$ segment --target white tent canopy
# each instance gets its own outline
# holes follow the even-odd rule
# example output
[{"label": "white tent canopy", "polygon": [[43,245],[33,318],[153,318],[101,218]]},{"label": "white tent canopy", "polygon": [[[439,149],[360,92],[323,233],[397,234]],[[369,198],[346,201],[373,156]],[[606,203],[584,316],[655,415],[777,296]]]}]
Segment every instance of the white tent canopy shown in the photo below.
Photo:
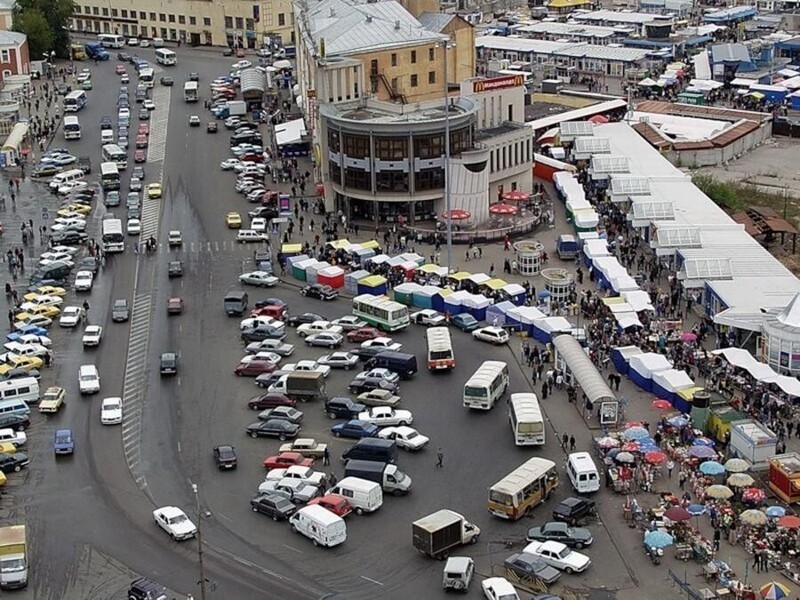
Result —
[{"label": "white tent canopy", "polygon": [[693,387],[695,383],[684,370],[669,369],[667,370],[658,372],[653,374],[652,378],[654,384],[665,390],[672,392],[676,392]]},{"label": "white tent canopy", "polygon": [[275,126],[275,136],[278,147],[280,146],[302,142],[302,137],[306,135],[306,129],[303,118],[292,120]]},{"label": "white tent canopy", "polygon": [[757,360],[754,356],[744,349],[738,348],[725,348],[712,351],[712,354],[724,356],[728,363],[736,367],[744,369],[753,377],[757,380],[764,383],[772,383],[776,385],[787,394],[794,397],[800,397],[800,381],[794,378],[778,374],[773,371],[771,367]]}]

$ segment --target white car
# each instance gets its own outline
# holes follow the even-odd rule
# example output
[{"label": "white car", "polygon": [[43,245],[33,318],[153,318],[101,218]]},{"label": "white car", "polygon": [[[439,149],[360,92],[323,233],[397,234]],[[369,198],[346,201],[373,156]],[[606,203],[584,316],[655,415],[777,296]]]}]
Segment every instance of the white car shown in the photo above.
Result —
[{"label": "white car", "polygon": [[244,284],[265,287],[271,287],[279,283],[279,278],[271,274],[264,271],[251,271],[243,274],[239,276],[239,281]]},{"label": "white car", "polygon": [[356,379],[367,379],[376,378],[383,379],[391,383],[399,383],[399,374],[386,368],[375,367],[367,371],[364,371],[356,375]]},{"label": "white car", "polygon": [[134,38],[129,38],[127,41],[127,45],[130,46],[137,46],[139,45],[139,41],[138,38]]},{"label": "white car", "polygon": [[44,253],[40,256],[39,263],[40,265],[44,265],[49,264],[53,262],[66,261],[72,261],[73,255],[72,253],[50,251]]},{"label": "white car", "polygon": [[143,107],[149,111],[155,110],[156,106],[153,100],[151,99],[145,99],[143,103],[142,102]]},{"label": "white car", "polygon": [[233,170],[242,162],[235,158],[230,158],[225,160],[220,163],[220,168],[223,170]]},{"label": "white car", "polygon": [[267,220],[261,217],[251,218],[250,229],[261,232],[265,232],[267,228]]},{"label": "white car", "polygon": [[313,360],[302,360],[297,363],[292,363],[283,365],[282,370],[289,371],[321,372],[326,378],[330,375],[331,368],[326,365],[322,365]]},{"label": "white car", "polygon": [[64,245],[58,245],[50,249],[51,252],[67,253],[73,255],[77,253],[79,249],[77,247]]},{"label": "white car", "polygon": [[502,328],[494,326],[489,326],[474,330],[472,333],[474,339],[496,345],[502,345],[508,343],[510,336],[506,330]]},{"label": "white car", "polygon": [[441,326],[446,324],[446,317],[437,311],[430,309],[425,309],[411,314],[409,318],[412,323],[428,326]]},{"label": "white car", "polygon": [[377,406],[358,414],[358,420],[373,423],[379,427],[394,426],[404,426],[413,422],[413,415],[409,410],[396,409],[386,406]]},{"label": "white car", "polygon": [[127,235],[139,235],[141,232],[141,221],[136,218],[132,218],[127,220]]},{"label": "white car", "polygon": [[367,322],[354,315],[347,315],[331,321],[331,323],[340,327],[345,331],[349,331],[369,326]]},{"label": "white car", "polygon": [[153,516],[156,524],[169,534],[173,540],[178,541],[194,538],[197,532],[197,528],[194,524],[180,508],[172,506],[164,506],[153,511]]},{"label": "white car", "polygon": [[284,357],[291,355],[294,351],[294,345],[286,343],[280,340],[272,339],[267,339],[260,341],[252,342],[245,347],[248,354],[255,354],[264,351],[269,351]]},{"label": "white car", "polygon": [[121,75],[120,79],[120,83],[125,84],[130,82],[130,78],[128,74],[126,73],[125,73]]},{"label": "white car", "polygon": [[189,126],[192,127],[196,127],[200,126],[201,122],[199,116],[195,115],[191,115],[189,118]]},{"label": "white car", "polygon": [[39,261],[39,266],[44,267],[56,263],[60,263],[66,265],[70,268],[74,268],[74,263],[71,259],[72,257],[59,260],[55,260],[43,259]]},{"label": "white car", "polygon": [[122,423],[122,399],[118,397],[104,398],[101,407],[101,423],[104,425],[114,425]]},{"label": "white car", "polygon": [[65,307],[59,319],[59,325],[62,327],[76,327],[81,320],[83,313],[82,307],[74,306]]},{"label": "white car", "polygon": [[102,339],[103,330],[101,326],[95,325],[89,325],[84,329],[84,333],[82,337],[82,344],[86,347],[90,347],[99,346]]},{"label": "white car", "polygon": [[539,557],[547,564],[557,569],[564,571],[569,574],[584,572],[591,564],[591,559],[587,556],[573,550],[561,542],[551,541],[542,542],[532,541],[523,549],[523,553]]},{"label": "white car", "polygon": [[320,357],[317,361],[319,364],[327,366],[331,368],[341,368],[345,370],[349,370],[358,364],[359,358],[358,356],[349,352],[339,351]]},{"label": "white car", "polygon": [[254,328],[260,326],[266,326],[271,325],[279,328],[284,323],[277,321],[272,317],[261,315],[263,316],[251,317],[244,319],[240,322],[240,330],[244,330],[250,328]]},{"label": "white car", "polygon": [[63,298],[58,296],[44,295],[37,295],[32,299],[22,304],[21,308],[27,312],[31,308],[42,306],[60,306],[63,302]]},{"label": "white car", "polygon": [[27,437],[26,433],[9,428],[0,429],[0,442],[5,443],[10,443],[17,447],[25,446],[27,442]]},{"label": "white car", "polygon": [[265,361],[277,366],[283,358],[283,357],[273,352],[267,351],[260,351],[256,353],[245,355],[239,362],[245,364],[256,360],[261,361]]},{"label": "white car", "polygon": [[77,291],[89,291],[92,289],[94,276],[91,271],[80,271],[76,274],[76,278],[74,284],[74,289]]},{"label": "white car", "polygon": [[65,196],[73,192],[81,191],[87,189],[89,185],[88,182],[81,180],[76,180],[74,181],[66,182],[58,188],[58,194]]},{"label": "white car", "polygon": [[279,481],[285,478],[296,479],[308,484],[316,486],[320,486],[324,484],[326,480],[326,473],[319,471],[314,471],[313,468],[296,465],[286,468],[271,469],[267,474],[264,481]]},{"label": "white car", "polygon": [[416,429],[406,426],[391,426],[380,430],[378,434],[380,438],[392,440],[396,442],[397,447],[401,448],[408,451],[418,451],[425,447],[429,442],[429,438],[419,433]]},{"label": "white car", "polygon": [[130,119],[130,109],[125,107],[123,107],[118,110],[118,120],[126,119]]},{"label": "white car", "polygon": [[484,595],[487,600],[521,600],[512,584],[503,577],[491,577],[482,581],[481,585]]},{"label": "white car", "polygon": [[61,223],[57,222],[52,225],[51,230],[55,232],[62,231],[76,231],[81,232],[85,231],[86,227],[86,221],[78,219],[69,219]]},{"label": "white car", "polygon": [[3,345],[8,351],[9,354],[19,356],[42,357],[48,354],[49,350],[43,345],[36,343],[24,344],[17,342],[9,342]]},{"label": "white car", "polygon": [[248,60],[240,60],[235,63],[231,66],[231,70],[238,70],[252,67],[252,62]]},{"label": "white car", "polygon": [[79,389],[81,394],[90,394],[99,392],[101,383],[99,374],[95,365],[83,365],[79,367]]},{"label": "white car", "polygon": [[332,348],[336,348],[342,345],[344,338],[341,334],[332,332],[322,332],[320,333],[315,333],[310,335],[305,338],[305,342],[307,346],[318,346]]},{"label": "white car", "polygon": [[[21,335],[13,342],[8,343],[18,343],[23,345],[30,344],[39,344],[49,348],[52,344],[52,340],[46,336],[29,333]],[[12,350],[7,343],[5,346],[8,350]]]},{"label": "white car", "polygon": [[334,325],[330,322],[321,320],[308,323],[304,323],[298,326],[296,331],[300,337],[305,337],[317,333],[330,333],[343,334],[342,326]]},{"label": "white car", "polygon": [[363,348],[376,347],[391,351],[400,351],[402,347],[402,344],[395,342],[390,338],[386,337],[379,337],[362,342],[361,347]]}]

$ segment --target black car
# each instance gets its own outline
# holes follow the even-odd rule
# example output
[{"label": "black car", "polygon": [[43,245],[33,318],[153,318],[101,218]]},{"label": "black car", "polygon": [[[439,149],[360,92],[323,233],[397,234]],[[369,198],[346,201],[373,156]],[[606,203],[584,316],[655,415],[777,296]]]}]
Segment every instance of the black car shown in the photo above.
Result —
[{"label": "black car", "polygon": [[110,116],[103,116],[101,119],[100,126],[101,130],[111,129],[113,128],[112,121]]},{"label": "black car", "polygon": [[85,243],[89,236],[84,232],[70,231],[60,231],[52,233],[51,238],[55,244],[68,244]]},{"label": "black car", "polygon": [[112,306],[112,322],[125,322],[129,320],[130,316],[130,312],[127,300],[123,299],[115,300]]},{"label": "black car", "polygon": [[213,447],[213,456],[218,469],[221,470],[236,469],[238,465],[238,461],[235,447],[226,444]]},{"label": "black car", "polygon": [[527,541],[556,541],[577,549],[581,549],[592,544],[593,540],[593,536],[588,529],[580,527],[571,527],[567,523],[559,522],[549,522],[539,527],[534,527],[529,529],[526,537]]},{"label": "black car", "polygon": [[325,411],[330,419],[342,418],[345,419],[356,419],[360,413],[368,410],[365,405],[355,402],[351,399],[346,397],[335,397],[326,401],[325,406]]},{"label": "black car", "polygon": [[286,337],[286,333],[285,328],[281,327],[281,328],[270,326],[258,325],[260,326],[248,328],[242,331],[241,336],[242,339],[247,342],[262,341],[266,339],[274,339],[281,340]]},{"label": "black car", "polygon": [[28,415],[5,414],[0,416],[0,429],[10,428],[19,431],[23,431],[30,426],[30,419]]},{"label": "black car", "polygon": [[88,156],[79,156],[77,162],[77,168],[81,169],[85,174],[91,174],[91,158]]},{"label": "black car", "polygon": [[231,47],[227,47],[223,49],[223,56],[224,56],[228,57],[233,55],[233,50]]},{"label": "black car", "polygon": [[586,498],[570,497],[560,502],[553,510],[553,520],[564,522],[574,526],[583,519],[595,512],[595,502]]},{"label": "black car", "polygon": [[560,578],[561,573],[556,569],[548,565],[540,558],[536,556],[528,554],[520,553],[509,556],[504,562],[506,569],[522,577],[529,577],[543,581],[545,584],[550,585]]},{"label": "black car", "polygon": [[173,86],[174,84],[174,80],[172,77],[164,76],[160,78],[160,82],[162,86]]},{"label": "black car", "polygon": [[183,273],[183,266],[181,261],[170,261],[168,265],[168,275],[170,278],[177,277],[182,277]]},{"label": "black car", "polygon": [[213,122],[208,122],[206,127],[207,131],[207,133],[217,133],[218,129],[218,127],[217,123],[212,121]]},{"label": "black car", "polygon": [[266,393],[249,399],[247,405],[250,410],[261,410],[283,406],[295,407],[296,401],[291,399],[284,395],[279,393]]},{"label": "black car", "polygon": [[386,349],[381,347],[375,346],[368,346],[370,347],[360,348],[360,347],[353,350],[352,353],[357,355],[362,362],[366,362],[373,358],[377,355],[381,353],[386,351]]},{"label": "black car", "polygon": [[168,597],[166,588],[145,578],[140,578],[133,581],[128,589],[127,600],[164,600]]},{"label": "black car", "polygon": [[[288,310],[288,304],[283,300],[279,298],[275,297],[268,297],[255,303],[255,308],[260,308],[268,306],[277,306],[284,309],[284,311]],[[255,258],[261,253],[257,250],[254,254]],[[255,262],[258,262],[257,257]]]},{"label": "black car", "polygon": [[18,452],[14,454],[0,453],[0,469],[3,473],[18,472],[25,466],[29,465],[29,460],[27,454]]},{"label": "black car", "polygon": [[260,421],[250,424],[246,429],[246,433],[254,438],[263,437],[276,437],[283,441],[287,439],[297,437],[300,431],[300,426],[285,420],[279,419],[272,419],[265,421]]},{"label": "black car", "polygon": [[200,77],[198,72],[190,72],[189,75],[189,80],[191,81],[195,81],[195,82],[199,81]]},{"label": "black car", "polygon": [[273,206],[261,206],[249,211],[248,215],[251,217],[260,217],[264,218],[269,219],[275,218],[279,216],[279,211]]},{"label": "black car", "polygon": [[69,86],[64,83],[59,83],[55,85],[55,90],[58,95],[61,95],[66,96],[71,90],[71,86]]},{"label": "black car", "polygon": [[177,374],[178,368],[178,357],[176,353],[172,352],[161,353],[159,367],[161,375],[173,375]]},{"label": "black car", "polygon": [[366,377],[352,380],[348,386],[351,393],[358,394],[375,389],[383,389],[395,394],[398,392],[398,385],[380,377]]},{"label": "black car", "polygon": [[316,321],[325,321],[329,320],[325,317],[314,313],[301,313],[303,314],[290,316],[288,320],[288,325],[291,327],[296,327],[302,324],[308,323],[312,323]]},{"label": "black car", "polygon": [[301,295],[308,297],[327,301],[336,299],[338,296],[338,291],[330,286],[316,283],[305,287],[300,291]]},{"label": "black car", "polygon": [[117,59],[124,62],[129,62],[131,57],[128,53],[121,52],[117,52]]},{"label": "black car", "polygon": [[78,271],[90,271],[94,275],[96,275],[99,269],[99,262],[96,256],[87,256],[80,260],[76,265],[75,269]]},{"label": "black car", "polygon": [[282,519],[288,519],[297,510],[297,506],[283,496],[275,494],[260,494],[251,499],[250,503],[253,511],[261,513],[271,517],[274,521],[278,521]]}]

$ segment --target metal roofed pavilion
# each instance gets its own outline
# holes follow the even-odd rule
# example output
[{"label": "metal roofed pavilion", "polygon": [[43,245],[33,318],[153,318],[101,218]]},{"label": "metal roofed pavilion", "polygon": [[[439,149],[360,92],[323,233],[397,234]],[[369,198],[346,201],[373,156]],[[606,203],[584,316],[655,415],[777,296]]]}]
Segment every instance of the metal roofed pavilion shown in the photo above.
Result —
[{"label": "metal roofed pavilion", "polygon": [[600,155],[592,157],[591,164],[591,173],[595,179],[604,177],[613,174],[623,174],[630,173],[630,161],[627,156],[619,155]]},{"label": "metal roofed pavilion", "polygon": [[604,138],[588,137],[575,139],[574,149],[575,157],[576,159],[583,160],[587,159],[596,154],[607,154],[611,152],[609,140]]},{"label": "metal roofed pavilion", "polygon": [[674,220],[674,207],[672,202],[668,201],[651,201],[649,202],[637,202],[633,204],[631,212],[628,215],[628,219],[632,222],[635,227],[649,226],[653,221],[670,220]]},{"label": "metal roofed pavilion", "polygon": [[651,241],[651,247],[662,248],[696,248],[701,247],[702,242],[699,228],[683,227],[668,229],[660,228],[656,233],[656,238],[655,245]]},{"label": "metal roofed pavilion", "polygon": [[628,177],[612,176],[611,181],[610,192],[612,197],[612,201],[626,201],[628,196],[642,196],[651,194],[650,180],[645,177]]},{"label": "metal roofed pavilion", "polygon": [[560,125],[560,137],[561,141],[571,141],[580,137],[589,137],[594,135],[594,124],[587,121],[571,121],[569,122],[565,122]]},{"label": "metal roofed pavilion", "polygon": [[686,260],[678,277],[684,281],[684,285],[688,287],[695,287],[692,283],[699,283],[702,287],[706,280],[724,279],[729,280],[733,279],[733,271],[730,258],[707,258],[705,259],[694,259]]}]

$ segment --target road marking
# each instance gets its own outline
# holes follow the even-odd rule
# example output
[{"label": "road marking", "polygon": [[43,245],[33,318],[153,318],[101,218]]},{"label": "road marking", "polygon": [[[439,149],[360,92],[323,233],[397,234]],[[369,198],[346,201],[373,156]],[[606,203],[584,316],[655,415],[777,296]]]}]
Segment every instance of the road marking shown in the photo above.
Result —
[{"label": "road marking", "polygon": [[361,575],[360,577],[363,579],[380,586],[384,586],[384,584],[380,582],[365,576]]},{"label": "road marking", "polygon": [[286,544],[283,546],[297,553],[301,554],[305,553],[303,551]]},{"label": "road marking", "polygon": [[168,122],[171,96],[171,87],[161,86],[156,88],[153,93],[153,100],[156,105],[156,109],[151,116],[151,130],[147,155],[147,163],[161,162],[164,160],[166,147]]},{"label": "road marking", "polygon": [[181,451],[181,444],[179,440],[177,443],[177,449],[180,454]]}]

